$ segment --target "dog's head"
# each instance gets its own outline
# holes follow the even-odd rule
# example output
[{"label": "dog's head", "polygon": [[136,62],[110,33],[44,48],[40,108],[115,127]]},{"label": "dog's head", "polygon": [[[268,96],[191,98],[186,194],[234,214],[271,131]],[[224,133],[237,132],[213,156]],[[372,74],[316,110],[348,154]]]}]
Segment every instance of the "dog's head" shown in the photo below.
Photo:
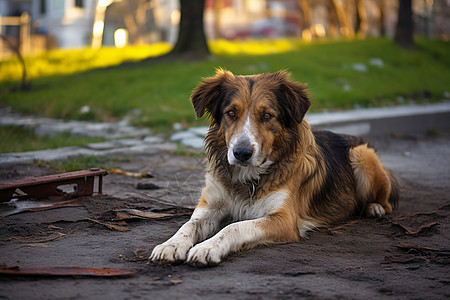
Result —
[{"label": "dog's head", "polygon": [[231,165],[258,167],[272,162],[277,159],[278,148],[285,146],[287,132],[297,130],[305,114],[310,106],[310,102],[304,85],[289,80],[290,74],[284,71],[248,76],[235,76],[231,72],[218,69],[215,76],[203,80],[195,89],[191,97],[191,99],[198,119],[206,113],[211,117],[211,127],[219,128],[227,149],[227,161]]}]

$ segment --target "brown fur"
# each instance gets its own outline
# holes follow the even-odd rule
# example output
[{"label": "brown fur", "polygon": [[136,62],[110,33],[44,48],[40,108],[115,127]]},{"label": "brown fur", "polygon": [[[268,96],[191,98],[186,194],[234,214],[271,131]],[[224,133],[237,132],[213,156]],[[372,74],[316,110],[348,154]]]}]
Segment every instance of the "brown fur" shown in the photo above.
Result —
[{"label": "brown fur", "polygon": [[327,131],[312,131],[304,116],[310,105],[310,101],[304,85],[289,80],[289,74],[282,71],[274,73],[249,76],[236,76],[227,71],[218,70],[215,76],[204,80],[194,91],[191,98],[197,117],[202,117],[206,112],[211,118],[210,128],[205,140],[205,147],[208,163],[205,186],[198,205],[191,217],[169,240],[155,247],[151,256],[152,261],[169,262],[184,261],[195,266],[217,265],[230,252],[261,244],[298,241],[308,230],[347,219],[353,215],[365,213],[371,216],[381,216],[392,211],[391,203],[398,199],[398,186],[392,173],[383,166],[372,147],[359,137],[335,134]]},{"label": "brown fur", "polygon": [[[219,181],[231,189],[241,189],[245,194],[248,190],[247,182],[235,182],[233,176],[235,167],[227,163],[226,150],[230,140],[242,127],[245,120],[239,115],[270,113],[277,117],[269,124],[259,124],[256,129],[256,134],[263,146],[261,152],[274,162],[266,173],[259,177],[256,192],[256,200],[277,189],[287,189],[292,194],[285,206],[278,211],[279,219],[289,226],[277,226],[277,232],[272,233],[274,240],[298,240],[297,236],[292,229],[298,228],[303,220],[313,220],[316,225],[332,224],[350,217],[363,211],[367,203],[380,203],[388,214],[393,211],[388,201],[391,194],[398,194],[397,190],[393,191],[391,183],[395,179],[383,166],[374,150],[362,138],[312,130],[303,116],[311,105],[304,85],[290,81],[288,73],[282,71],[271,74],[265,74],[250,76],[235,76],[228,71],[218,70],[216,76],[204,80],[195,90],[191,98],[198,118],[206,112],[211,116],[211,127],[206,139],[206,151],[209,163],[209,172],[213,172]],[[230,109],[236,110],[238,116],[235,120],[231,120],[223,115]],[[362,184],[356,181],[354,171],[361,175]]]}]

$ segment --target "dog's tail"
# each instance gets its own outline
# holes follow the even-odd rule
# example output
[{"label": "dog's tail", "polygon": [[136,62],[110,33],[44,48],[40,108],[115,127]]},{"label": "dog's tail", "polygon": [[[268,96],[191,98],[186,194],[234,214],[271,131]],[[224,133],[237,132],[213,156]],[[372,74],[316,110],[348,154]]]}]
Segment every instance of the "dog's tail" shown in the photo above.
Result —
[{"label": "dog's tail", "polygon": [[389,198],[389,202],[394,208],[398,207],[398,204],[400,196],[400,189],[399,182],[397,178],[393,173],[393,172],[386,168],[385,169],[385,170],[388,175],[390,181],[391,189],[391,190]]}]

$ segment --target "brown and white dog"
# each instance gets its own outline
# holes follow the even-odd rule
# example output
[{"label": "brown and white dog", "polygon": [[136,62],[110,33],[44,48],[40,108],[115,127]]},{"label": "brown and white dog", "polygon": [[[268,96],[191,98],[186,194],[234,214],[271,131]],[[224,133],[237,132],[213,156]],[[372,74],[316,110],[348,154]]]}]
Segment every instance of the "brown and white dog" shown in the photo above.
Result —
[{"label": "brown and white dog", "polygon": [[153,261],[171,263],[183,261],[195,266],[217,265],[229,253],[260,244],[282,243],[298,241],[309,230],[341,221],[357,214],[365,214],[369,216],[381,216],[392,211],[392,205],[397,202],[399,192],[397,181],[390,171],[383,166],[374,149],[361,138],[324,131],[312,131],[304,116],[311,104],[304,85],[289,80],[289,74],[283,71],[250,76],[235,76],[230,71],[218,70],[214,77],[207,78],[197,86],[192,95],[191,100],[198,118],[207,113],[211,120],[210,128],[205,140],[205,149],[208,163],[205,184],[200,200],[190,219],[166,242],[155,247],[150,258]]}]

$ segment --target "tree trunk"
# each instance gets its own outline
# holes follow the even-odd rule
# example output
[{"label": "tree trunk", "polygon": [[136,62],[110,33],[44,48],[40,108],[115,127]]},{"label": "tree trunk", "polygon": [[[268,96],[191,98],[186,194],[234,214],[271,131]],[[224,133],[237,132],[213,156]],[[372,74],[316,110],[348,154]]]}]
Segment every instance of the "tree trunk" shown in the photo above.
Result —
[{"label": "tree trunk", "polygon": [[328,36],[331,38],[335,38],[339,35],[337,25],[338,24],[336,11],[333,0],[328,0],[327,3],[328,15],[327,26]]},{"label": "tree trunk", "polygon": [[342,36],[347,37],[353,37],[354,35],[354,30],[352,26],[351,26],[343,5],[341,1],[337,0],[333,0],[332,3],[336,12],[340,27],[340,32]]},{"label": "tree trunk", "polygon": [[412,4],[412,0],[399,0],[398,19],[394,39],[395,43],[401,46],[406,48],[410,48],[414,47],[413,32]]},{"label": "tree trunk", "polygon": [[180,0],[181,16],[177,41],[173,49],[168,55],[188,59],[202,59],[207,57],[210,53],[207,45],[205,33],[204,34],[203,18],[204,6],[205,0]]},{"label": "tree trunk", "polygon": [[133,43],[133,44],[137,41],[138,37],[138,28],[133,16],[133,15],[130,10],[129,12],[127,9],[124,14],[124,21],[125,25],[128,30],[130,38],[131,43]]},{"label": "tree trunk", "polygon": [[15,52],[18,57],[20,63],[22,67],[22,77],[20,89],[23,90],[29,90],[31,86],[30,82],[28,80],[25,62],[19,48],[19,46],[15,46],[4,34],[0,34],[0,38],[4,40],[8,45],[9,48]]},{"label": "tree trunk", "polygon": [[311,18],[311,12],[309,2],[308,0],[297,0],[297,3],[301,12],[303,19],[302,17],[301,31],[301,35],[302,39],[308,41],[312,40],[313,36],[311,30],[312,21]]},{"label": "tree trunk", "polygon": [[356,32],[359,37],[365,37],[368,28],[367,19],[367,15],[366,11],[365,2],[364,0],[357,0],[355,1],[356,7],[356,23],[355,30]]},{"label": "tree trunk", "polygon": [[386,35],[385,18],[385,5],[384,0],[378,0],[379,10],[380,15],[379,20],[379,27],[381,37]]},{"label": "tree trunk", "polygon": [[301,9],[303,17],[303,19],[302,23],[303,27],[302,29],[310,29],[312,22],[310,5],[308,0],[297,0],[298,4]]},{"label": "tree trunk", "polygon": [[120,2],[120,7],[123,12],[125,25],[128,30],[129,34],[130,43],[135,45],[139,45],[146,44],[146,26],[148,21],[147,16],[150,10],[154,7],[154,3],[150,0],[151,1],[143,0],[131,0],[124,2],[125,1]]}]

